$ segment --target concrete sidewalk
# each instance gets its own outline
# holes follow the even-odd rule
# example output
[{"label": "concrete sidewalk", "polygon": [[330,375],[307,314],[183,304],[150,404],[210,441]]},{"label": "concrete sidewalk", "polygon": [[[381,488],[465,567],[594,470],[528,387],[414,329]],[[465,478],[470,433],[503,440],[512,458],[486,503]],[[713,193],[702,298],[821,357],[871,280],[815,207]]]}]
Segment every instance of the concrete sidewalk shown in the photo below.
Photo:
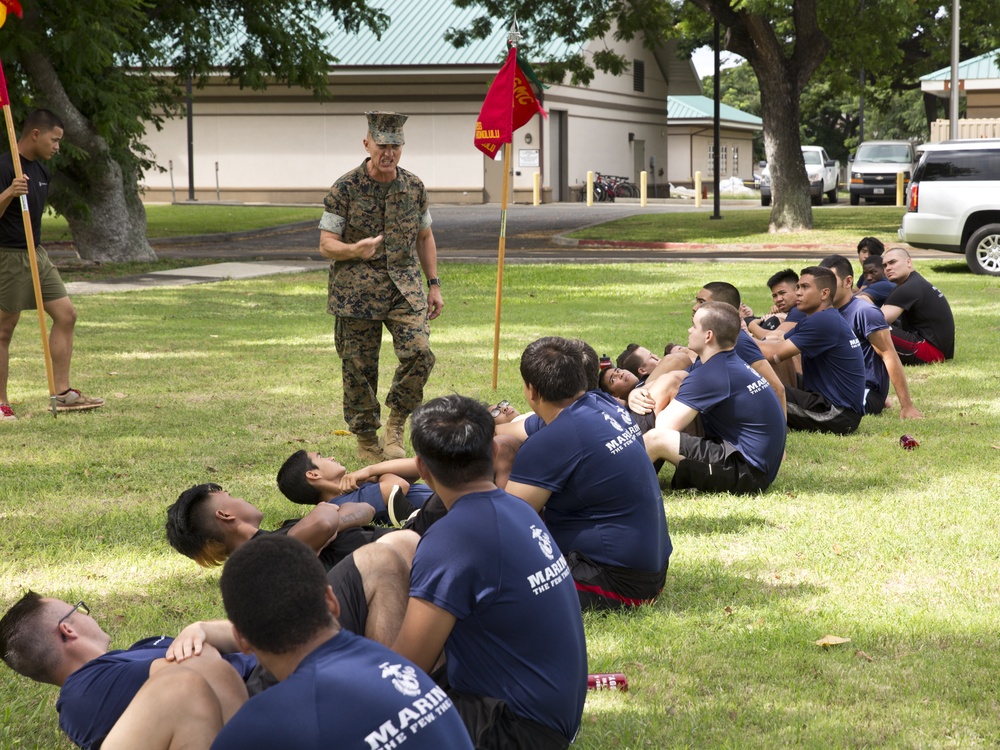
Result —
[{"label": "concrete sidewalk", "polygon": [[239,279],[250,279],[268,275],[296,273],[329,268],[329,261],[296,261],[223,262],[200,266],[174,269],[99,281],[80,281],[67,283],[66,287],[71,296],[139,290],[157,287],[171,287]]}]

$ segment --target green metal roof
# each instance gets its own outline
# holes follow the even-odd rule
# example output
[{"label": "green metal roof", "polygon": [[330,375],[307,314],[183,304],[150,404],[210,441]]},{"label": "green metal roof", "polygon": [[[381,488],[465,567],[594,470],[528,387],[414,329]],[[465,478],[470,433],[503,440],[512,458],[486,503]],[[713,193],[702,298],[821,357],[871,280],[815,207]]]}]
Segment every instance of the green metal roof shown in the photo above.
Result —
[{"label": "green metal roof", "polygon": [[[445,40],[444,35],[449,28],[465,28],[482,12],[478,7],[460,9],[450,0],[384,0],[380,5],[391,20],[380,40],[367,29],[355,34],[346,33],[332,14],[324,14],[318,21],[319,27],[328,34],[330,52],[339,59],[338,66],[427,66],[450,65],[499,65],[504,58],[509,19],[496,20],[494,32],[486,40],[477,40],[460,50]],[[576,50],[558,39],[545,45],[532,59],[542,61],[561,58],[568,52]]]},{"label": "green metal roof", "polygon": [[[697,120],[712,119],[714,115],[714,100],[708,97],[693,95],[667,96],[667,114],[668,122],[674,122],[678,120]],[[727,122],[751,125],[762,128],[764,123],[761,118],[744,112],[727,104],[720,103],[720,119]]]},{"label": "green metal roof", "polygon": [[[960,80],[1000,79],[1000,67],[997,62],[1000,52],[1000,48],[960,63],[958,76]],[[950,66],[920,77],[919,81],[951,80],[951,68]]]}]

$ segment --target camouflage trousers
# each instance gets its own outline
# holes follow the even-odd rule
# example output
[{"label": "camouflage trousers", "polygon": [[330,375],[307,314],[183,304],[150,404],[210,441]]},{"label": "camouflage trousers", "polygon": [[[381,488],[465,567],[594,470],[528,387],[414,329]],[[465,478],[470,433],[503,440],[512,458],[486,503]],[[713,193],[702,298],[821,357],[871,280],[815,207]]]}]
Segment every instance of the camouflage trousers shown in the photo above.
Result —
[{"label": "camouflage trousers", "polygon": [[392,336],[395,354],[399,361],[385,403],[389,409],[408,416],[423,401],[423,390],[435,362],[435,357],[429,346],[429,327],[425,310],[415,314],[408,305],[404,304],[391,310],[383,321],[337,316],[335,327],[335,345],[342,362],[342,374],[344,394],[344,416],[350,431],[355,434],[375,432],[381,425],[378,397],[379,358],[383,323]]}]

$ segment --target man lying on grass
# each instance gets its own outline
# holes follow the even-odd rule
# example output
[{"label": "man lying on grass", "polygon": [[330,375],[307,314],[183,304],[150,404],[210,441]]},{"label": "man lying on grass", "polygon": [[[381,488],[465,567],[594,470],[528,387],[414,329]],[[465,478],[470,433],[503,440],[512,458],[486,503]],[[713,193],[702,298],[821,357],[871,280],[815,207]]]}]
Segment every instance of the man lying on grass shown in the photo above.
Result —
[{"label": "man lying on grass", "polygon": [[73,742],[83,748],[100,747],[106,750],[155,750],[179,746],[208,747],[217,732],[248,698],[247,679],[254,693],[256,660],[226,646],[227,639],[210,638],[198,657],[178,665],[168,660],[169,637],[146,638],[123,650],[108,651],[111,638],[97,624],[82,601],[73,605],[29,591],[0,619],[0,654],[11,669],[33,680],[58,686],[61,691],[56,705],[60,726]]}]

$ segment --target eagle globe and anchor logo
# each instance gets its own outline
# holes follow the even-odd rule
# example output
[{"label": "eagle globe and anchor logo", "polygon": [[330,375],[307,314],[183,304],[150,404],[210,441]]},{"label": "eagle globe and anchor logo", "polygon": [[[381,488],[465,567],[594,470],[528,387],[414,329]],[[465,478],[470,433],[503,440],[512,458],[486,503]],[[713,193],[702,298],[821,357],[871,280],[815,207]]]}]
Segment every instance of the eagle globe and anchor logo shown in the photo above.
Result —
[{"label": "eagle globe and anchor logo", "polygon": [[409,697],[417,696],[421,694],[421,689],[415,668],[411,666],[404,666],[400,664],[392,664],[388,662],[383,662],[380,666],[382,679],[392,677],[392,683],[395,689],[402,694]]},{"label": "eagle globe and anchor logo", "polygon": [[551,539],[546,530],[538,528],[534,525],[531,525],[532,538],[537,540],[540,549],[545,556],[550,560],[554,559],[553,547]]}]

